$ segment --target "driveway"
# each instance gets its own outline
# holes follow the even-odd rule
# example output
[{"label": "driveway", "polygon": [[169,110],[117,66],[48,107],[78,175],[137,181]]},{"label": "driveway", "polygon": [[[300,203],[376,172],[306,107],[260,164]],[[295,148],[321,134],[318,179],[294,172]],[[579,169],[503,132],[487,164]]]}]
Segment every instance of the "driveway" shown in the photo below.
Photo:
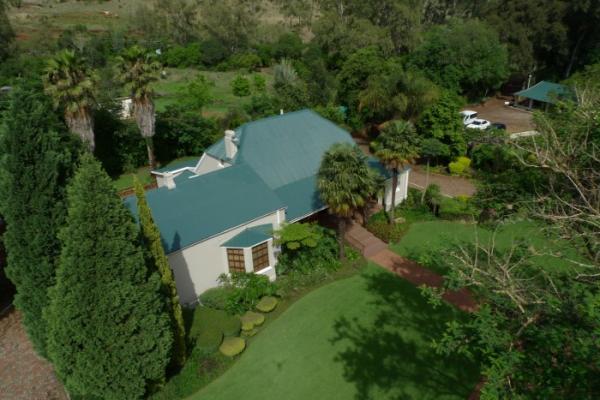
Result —
[{"label": "driveway", "polygon": [[507,106],[504,105],[504,99],[493,98],[482,104],[469,105],[463,108],[478,112],[480,118],[486,119],[493,123],[494,122],[500,122],[506,124],[508,133],[515,133],[534,130],[533,115],[531,112]]},{"label": "driveway", "polygon": [[[437,174],[430,173],[428,184],[437,184],[440,188],[443,195],[450,197],[455,197],[460,195],[472,197],[476,191],[476,187],[472,181],[466,178],[460,177]],[[413,166],[409,176],[409,186],[422,190],[427,187],[427,176],[425,167],[416,165]]]}]

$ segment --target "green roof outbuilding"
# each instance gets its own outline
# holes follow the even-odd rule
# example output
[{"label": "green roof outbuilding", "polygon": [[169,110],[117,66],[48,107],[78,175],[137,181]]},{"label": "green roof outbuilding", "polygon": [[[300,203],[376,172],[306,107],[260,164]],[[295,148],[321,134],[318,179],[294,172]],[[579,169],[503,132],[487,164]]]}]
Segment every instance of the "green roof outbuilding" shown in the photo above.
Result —
[{"label": "green roof outbuilding", "polygon": [[566,86],[546,81],[541,81],[527,89],[522,90],[513,94],[516,96],[522,97],[545,103],[555,104],[557,100],[571,97],[571,90]]}]

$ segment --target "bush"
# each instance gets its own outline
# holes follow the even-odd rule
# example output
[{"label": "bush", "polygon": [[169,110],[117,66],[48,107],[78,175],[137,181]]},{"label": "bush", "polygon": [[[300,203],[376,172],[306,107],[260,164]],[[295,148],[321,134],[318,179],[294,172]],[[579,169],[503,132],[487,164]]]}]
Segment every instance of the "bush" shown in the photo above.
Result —
[{"label": "bush", "polygon": [[259,69],[262,65],[262,60],[257,54],[251,53],[245,53],[241,54],[235,54],[230,57],[225,64],[219,66],[219,69],[230,70],[240,69],[244,69],[248,71],[255,71]]},{"label": "bush", "polygon": [[231,290],[227,288],[221,287],[216,287],[207,290],[200,295],[198,299],[201,305],[210,308],[221,310],[225,310],[227,305],[227,300],[230,294]]},{"label": "bush", "polygon": [[443,198],[441,202],[440,207],[439,216],[444,219],[451,220],[472,220],[477,214],[477,210],[471,205],[469,201],[462,200],[450,198]]},{"label": "bush", "polygon": [[408,227],[406,224],[390,224],[387,219],[386,214],[382,212],[374,215],[368,222],[366,226],[367,230],[380,239],[388,243],[394,243],[399,242],[402,236],[406,231]]},{"label": "bush", "polygon": [[241,75],[237,75],[231,82],[232,91],[235,96],[242,97],[249,96],[251,93],[251,88],[250,83],[248,79]]},{"label": "bush", "polygon": [[219,278],[222,285],[229,290],[226,305],[226,311],[231,314],[241,314],[254,308],[262,297],[276,295],[276,285],[269,281],[267,276],[250,273],[234,273],[230,275],[222,274]]},{"label": "bush", "polygon": [[163,63],[168,66],[181,68],[184,67],[198,66],[202,64],[202,53],[200,43],[193,43],[186,46],[175,46],[169,49],[163,54],[162,59]]},{"label": "bush", "polygon": [[265,92],[266,88],[266,79],[263,75],[259,74],[255,74],[253,77],[253,85],[254,91],[258,93],[262,93]]},{"label": "bush", "polygon": [[264,313],[268,313],[272,311],[277,307],[278,301],[275,297],[269,296],[264,296],[259,302],[256,307],[257,310],[262,312]]},{"label": "bush", "polygon": [[188,334],[188,338],[191,343],[207,351],[216,351],[224,336],[234,336],[240,333],[241,326],[241,322],[239,318],[235,316],[231,316],[222,310],[218,310],[201,306],[198,306],[194,311],[193,323]]},{"label": "bush", "polygon": [[228,51],[221,41],[213,38],[211,38],[201,43],[200,47],[202,56],[202,63],[208,66],[214,66],[226,59],[228,55]]},{"label": "bush", "polygon": [[453,162],[449,163],[448,167],[451,173],[456,175],[460,175],[466,172],[469,168],[471,164],[471,160],[469,158],[465,157],[459,157]]},{"label": "bush", "polygon": [[282,254],[278,257],[277,273],[282,275],[293,271],[304,273],[309,273],[316,269],[321,269],[325,271],[334,271],[338,269],[340,265],[338,255],[338,247],[334,232],[315,224],[293,224],[285,226],[277,235],[282,246]]},{"label": "bush", "polygon": [[221,353],[229,357],[233,357],[243,352],[246,346],[246,343],[244,339],[237,337],[230,337],[224,339],[219,349]]},{"label": "bush", "polygon": [[241,318],[241,325],[242,331],[249,331],[263,324],[265,319],[264,315],[262,314],[251,311],[247,311]]},{"label": "bush", "polygon": [[252,96],[249,103],[245,107],[245,111],[251,116],[255,119],[270,116],[277,114],[277,110],[274,99],[265,93],[260,93],[262,94]]}]

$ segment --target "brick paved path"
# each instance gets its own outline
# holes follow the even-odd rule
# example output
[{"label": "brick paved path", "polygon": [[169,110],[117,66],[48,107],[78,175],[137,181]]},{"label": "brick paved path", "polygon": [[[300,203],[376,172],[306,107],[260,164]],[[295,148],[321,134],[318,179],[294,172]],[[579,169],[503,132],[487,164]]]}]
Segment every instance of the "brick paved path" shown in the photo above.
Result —
[{"label": "brick paved path", "polygon": [[21,400],[66,400],[67,397],[62,386],[55,376],[51,364],[38,356],[34,351],[21,323],[21,315],[14,309],[0,317],[0,399]]},{"label": "brick paved path", "polygon": [[[443,287],[443,277],[417,263],[402,257],[389,250],[387,244],[376,237],[359,224],[353,223],[346,233],[345,237],[347,241],[355,247],[359,249],[366,258],[387,269],[417,286],[425,285],[429,287],[438,288]],[[443,296],[444,300],[464,311],[471,312],[476,311],[478,307],[471,293],[466,289],[462,289],[458,291],[452,291],[446,292]]]}]

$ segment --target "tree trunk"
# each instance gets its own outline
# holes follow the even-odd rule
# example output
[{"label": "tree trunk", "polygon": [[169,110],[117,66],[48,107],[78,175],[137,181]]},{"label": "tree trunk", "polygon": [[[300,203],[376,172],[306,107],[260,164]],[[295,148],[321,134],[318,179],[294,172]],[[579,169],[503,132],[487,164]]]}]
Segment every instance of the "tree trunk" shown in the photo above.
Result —
[{"label": "tree trunk", "polygon": [[151,170],[155,170],[157,166],[154,151],[153,137],[149,137],[145,139],[146,143],[147,150],[149,163]]},{"label": "tree trunk", "polygon": [[426,176],[425,186],[423,189],[421,197],[421,204],[425,203],[424,202],[426,190],[429,184],[430,165],[430,161],[428,157],[427,159]]},{"label": "tree trunk", "polygon": [[391,199],[390,214],[390,224],[395,224],[395,220],[394,213],[395,207],[396,191],[398,183],[398,172],[397,168],[393,168],[392,185],[392,189],[391,187],[392,193]]},{"label": "tree trunk", "polygon": [[152,143],[152,138],[155,133],[155,108],[152,99],[148,98],[144,98],[142,99],[134,100],[134,116],[142,137],[146,139],[146,141],[148,152],[149,165],[154,169],[156,166]]},{"label": "tree trunk", "polygon": [[341,260],[346,260],[344,241],[344,235],[346,230],[346,226],[347,222],[345,217],[338,217],[338,234],[339,256]]},{"label": "tree trunk", "polygon": [[565,72],[565,78],[568,78],[571,74],[572,69],[575,63],[580,46],[585,36],[585,32],[579,36],[579,37],[573,50],[570,58],[569,63]]},{"label": "tree trunk", "polygon": [[65,113],[65,120],[70,131],[78,136],[91,152],[93,152],[95,148],[95,141],[93,127],[93,121],[90,110],[83,109],[73,113]]}]

